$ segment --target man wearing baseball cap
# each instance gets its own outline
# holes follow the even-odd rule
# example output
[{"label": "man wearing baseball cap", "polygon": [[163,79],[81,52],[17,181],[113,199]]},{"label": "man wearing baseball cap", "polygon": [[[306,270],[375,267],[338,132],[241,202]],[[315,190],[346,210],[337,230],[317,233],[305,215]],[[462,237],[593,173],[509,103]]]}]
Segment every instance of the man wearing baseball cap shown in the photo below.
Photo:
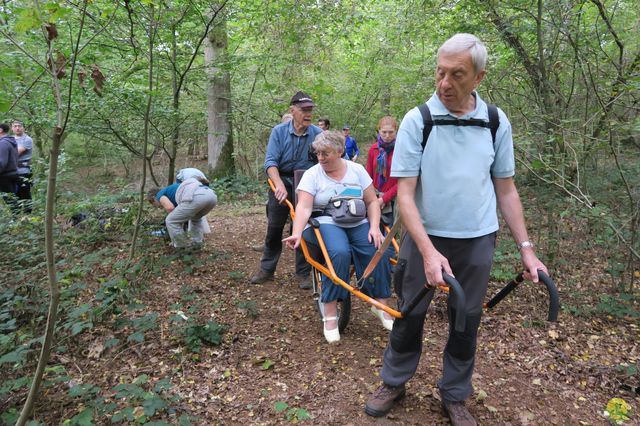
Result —
[{"label": "man wearing baseball cap", "polygon": [[[251,283],[258,284],[268,281],[273,278],[282,249],[282,234],[289,212],[287,204],[279,204],[287,198],[293,203],[294,198],[293,177],[295,170],[306,170],[314,164],[309,154],[311,144],[317,135],[322,133],[322,129],[312,124],[314,103],[311,97],[300,90],[292,97],[289,110],[293,117],[291,121],[277,125],[272,130],[267,147],[264,169],[269,178],[274,182],[275,192],[270,192],[267,207],[268,222],[263,253],[258,271],[251,277]],[[309,274],[310,266],[305,260],[301,250],[296,249],[296,274],[300,288],[307,289],[311,287]]]},{"label": "man wearing baseball cap", "polygon": [[356,140],[350,134],[350,126],[345,124],[343,127],[343,130],[345,138],[345,152],[348,157],[351,161],[356,161],[359,154],[359,150],[357,146]]}]

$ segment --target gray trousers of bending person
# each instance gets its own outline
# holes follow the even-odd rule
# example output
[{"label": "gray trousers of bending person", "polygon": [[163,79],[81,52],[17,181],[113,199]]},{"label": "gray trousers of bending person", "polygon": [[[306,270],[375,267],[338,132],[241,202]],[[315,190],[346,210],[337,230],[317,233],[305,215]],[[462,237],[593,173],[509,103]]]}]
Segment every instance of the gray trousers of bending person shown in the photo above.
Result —
[{"label": "gray trousers of bending person", "polygon": [[[262,270],[270,273],[274,273],[276,269],[278,261],[282,252],[283,243],[282,245],[283,232],[289,213],[289,209],[286,203],[280,204],[274,196],[273,191],[269,191],[267,207],[267,232],[265,238],[265,245],[260,264]],[[304,258],[301,248],[297,248],[295,252],[295,271],[297,276],[308,276],[310,272],[311,268]],[[285,184],[288,194],[288,199],[293,203],[294,198],[292,186],[285,179]]]},{"label": "gray trousers of bending person", "polygon": [[[447,258],[454,274],[465,293],[467,313],[464,332],[458,332],[454,329],[456,310],[449,304],[448,308],[449,324],[449,334],[443,357],[443,369],[442,376],[437,385],[444,400],[448,402],[465,401],[473,392],[471,381],[474,367],[477,336],[495,248],[496,232],[485,236],[468,239],[457,239],[434,237],[430,238],[436,249]],[[421,356],[425,316],[434,294],[433,289],[427,295],[406,318],[396,319],[384,355],[383,365],[380,376],[384,383],[391,386],[399,386],[408,381],[415,373]],[[399,287],[395,289],[401,303],[410,301],[426,283],[423,260],[414,242],[409,235],[405,234],[400,248],[399,259],[407,259],[405,268],[396,272],[403,275],[403,280],[394,279],[394,283],[402,281]]]},{"label": "gray trousers of bending person", "polygon": [[[217,202],[217,197],[214,191],[207,187],[202,186],[194,192],[192,201],[180,202],[176,208],[167,216],[165,221],[169,235],[175,248],[184,248],[196,244],[202,244],[204,238],[205,220],[204,216],[216,206]],[[189,232],[185,233],[183,226],[187,221],[189,224]]]}]

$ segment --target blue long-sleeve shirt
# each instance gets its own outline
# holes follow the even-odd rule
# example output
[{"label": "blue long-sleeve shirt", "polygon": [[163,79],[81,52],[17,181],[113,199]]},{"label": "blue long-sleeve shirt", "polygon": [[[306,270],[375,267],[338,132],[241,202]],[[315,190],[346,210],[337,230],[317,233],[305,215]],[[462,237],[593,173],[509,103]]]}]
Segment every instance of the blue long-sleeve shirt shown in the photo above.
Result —
[{"label": "blue long-sleeve shirt", "polygon": [[314,125],[310,125],[302,136],[296,136],[294,129],[292,120],[290,122],[278,124],[272,130],[267,147],[264,168],[265,172],[270,167],[277,167],[281,176],[292,176],[295,170],[305,170],[309,168],[314,164],[309,158],[309,151],[312,143],[317,135],[322,133],[322,129]]},{"label": "blue long-sleeve shirt", "polygon": [[178,189],[180,185],[179,183],[175,183],[173,184],[161,189],[156,195],[156,200],[158,200],[159,201],[162,196],[166,196],[171,202],[174,206],[175,207],[177,207],[178,203],[177,204],[176,197],[177,189]]},{"label": "blue long-sleeve shirt", "polygon": [[347,136],[346,139],[345,147],[345,151],[349,159],[353,159],[355,156],[359,155],[359,150],[357,146],[355,138],[351,136]]}]

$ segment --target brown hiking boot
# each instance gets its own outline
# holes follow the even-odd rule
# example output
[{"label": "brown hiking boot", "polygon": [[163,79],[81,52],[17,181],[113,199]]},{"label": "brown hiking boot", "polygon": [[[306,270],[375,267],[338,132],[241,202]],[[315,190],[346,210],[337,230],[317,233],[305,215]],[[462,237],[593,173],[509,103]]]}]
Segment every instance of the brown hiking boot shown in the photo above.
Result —
[{"label": "brown hiking boot", "polygon": [[259,284],[272,280],[274,276],[274,272],[268,272],[261,269],[251,277],[250,282],[253,284]]},{"label": "brown hiking boot", "polygon": [[304,276],[300,275],[296,275],[296,276],[298,283],[298,287],[301,289],[310,289],[311,287],[311,282],[309,274]]},{"label": "brown hiking boot", "polygon": [[452,426],[478,426],[474,418],[468,410],[463,402],[445,402],[443,399],[442,406],[447,415],[449,416]]},{"label": "brown hiking boot", "polygon": [[380,417],[386,415],[392,408],[396,401],[400,400],[405,394],[405,388],[404,384],[394,387],[387,385],[383,383],[369,398],[365,406],[365,413],[374,417]]}]

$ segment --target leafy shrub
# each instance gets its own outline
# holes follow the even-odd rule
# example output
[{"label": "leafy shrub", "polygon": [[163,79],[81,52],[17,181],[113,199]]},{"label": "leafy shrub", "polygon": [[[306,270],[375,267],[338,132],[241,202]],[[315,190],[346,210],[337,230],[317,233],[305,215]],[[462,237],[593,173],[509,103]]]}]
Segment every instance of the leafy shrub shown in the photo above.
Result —
[{"label": "leafy shrub", "polygon": [[214,179],[211,185],[219,198],[228,201],[246,198],[247,196],[265,191],[264,182],[259,182],[253,178],[242,175],[235,175],[231,176]]},{"label": "leafy shrub", "polygon": [[278,413],[283,413],[287,421],[296,423],[304,420],[308,420],[312,419],[312,418],[306,409],[301,408],[289,407],[288,403],[281,401],[279,401],[274,404],[275,411]]},{"label": "leafy shrub", "polygon": [[212,320],[205,324],[191,323],[186,326],[184,334],[185,343],[190,351],[195,353],[199,353],[202,344],[217,346],[222,342],[223,334],[226,328],[225,326],[220,324]]}]

